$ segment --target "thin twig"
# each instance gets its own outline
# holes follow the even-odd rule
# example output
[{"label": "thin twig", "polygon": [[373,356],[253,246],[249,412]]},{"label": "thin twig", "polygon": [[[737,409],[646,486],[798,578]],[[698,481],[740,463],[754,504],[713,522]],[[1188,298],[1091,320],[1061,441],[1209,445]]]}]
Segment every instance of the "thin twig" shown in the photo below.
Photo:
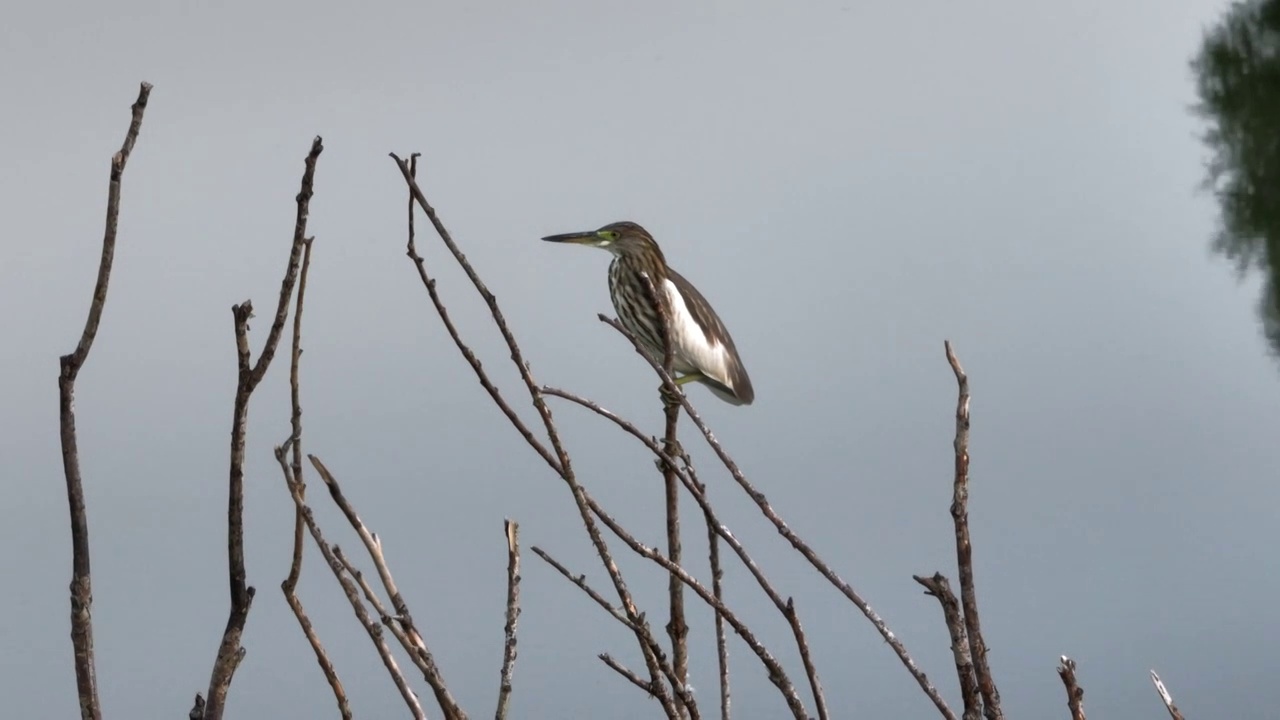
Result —
[{"label": "thin twig", "polygon": [[[491,383],[474,354],[461,339],[435,289],[435,282],[426,271],[424,259],[418,254],[411,232],[407,254],[413,262],[437,312],[460,351],[472,367],[482,385],[517,430],[569,487],[585,528],[628,616],[654,685],[654,695],[670,720],[680,717],[676,702],[661,680],[664,671],[653,650],[652,631],[635,603],[586,502],[585,494],[573,471],[570,458],[562,443],[551,413],[513,334],[509,330],[494,295],[489,291],[455,243],[416,182],[416,164],[392,155],[410,190],[410,218],[414,200],[431,221],[439,236],[486,303],[496,326],[500,331],[546,429],[553,451],[548,451],[514,412]],[[692,701],[692,695],[676,687],[677,694]]]},{"label": "thin twig", "polygon": [[951,589],[948,579],[939,573],[935,573],[931,578],[916,575],[912,578],[926,589],[926,593],[938,599],[943,611],[944,620],[951,640],[951,646],[964,707],[963,716],[964,720],[981,720],[981,700],[973,667],[967,633],[959,601]]},{"label": "thin twig", "polygon": [[[678,684],[671,666],[667,661],[665,653],[646,625],[638,627],[637,622],[644,622],[643,614],[637,621],[632,619],[623,611],[613,606],[588,584],[583,574],[574,575],[563,565],[537,546],[532,546],[531,550],[571,582],[582,590],[617,621],[635,632],[639,632],[647,641],[647,654],[651,655],[660,671],[677,690],[677,697],[692,718],[700,718],[700,713],[689,689],[686,684]],[[653,681],[648,681],[643,686],[649,696],[654,696],[657,689],[666,689],[660,682],[655,686]]]},{"label": "thin twig", "polygon": [[308,458],[325,483],[332,497],[366,547],[396,613],[396,618],[413,641],[422,662],[419,668],[423,670],[424,678],[431,687],[445,717],[451,720],[465,720],[466,714],[456,702],[446,684],[433,656],[413,621],[407,605],[399,591],[385,559],[380,540],[366,526],[345,497],[336,478],[314,454],[307,454]]},{"label": "thin twig", "polygon": [[[719,587],[723,574],[719,566],[717,539],[723,537],[782,615],[787,619],[796,640],[820,717],[825,720],[828,716],[825,700],[818,675],[803,630],[791,599],[784,600],[735,536],[719,521],[706,495],[706,486],[699,482],[688,454],[678,448],[683,468],[674,471],[703,511],[711,541],[711,564],[713,576],[713,596],[722,603],[723,597]],[[547,394],[574,402],[609,420],[637,439],[657,456],[659,464],[667,464],[675,468],[674,459],[654,440],[646,436],[632,423],[588,399],[558,388],[544,387],[543,391]],[[728,714],[728,682],[727,659],[722,616],[716,613],[718,655],[720,662],[720,681],[722,717]]]},{"label": "thin twig", "polygon": [[[292,452],[291,466],[281,465],[290,487],[296,488],[299,496],[305,499],[305,487],[301,465],[301,439],[302,435],[300,393],[301,325],[313,242],[314,238],[306,238],[294,307],[290,375],[291,399],[291,435],[288,444]],[[344,687],[296,591],[302,565],[305,523],[301,510],[295,507],[295,534],[291,567],[288,575],[281,585],[282,591],[315,655],[320,668],[332,690],[341,716],[345,720],[353,717]],[[276,458],[283,463],[283,453]]]},{"label": "thin twig", "polygon": [[79,460],[74,408],[75,382],[96,337],[105,304],[113,263],[117,234],[123,173],[137,139],[152,87],[151,83],[143,82],[132,108],[131,121],[121,148],[111,159],[106,220],[97,278],[85,325],[74,352],[60,357],[59,392],[60,436],[70,519],[73,570],[70,585],[70,619],[78,699],[81,717],[86,720],[101,720],[101,709],[97,686],[92,620],[92,593],[90,549],[85,501]]},{"label": "thin twig", "polygon": [[230,593],[230,608],[227,622],[212,670],[203,720],[221,720],[231,681],[246,652],[240,643],[255,590],[246,583],[243,529],[243,494],[246,430],[250,397],[263,378],[275,354],[285,323],[305,244],[309,205],[314,192],[314,179],[317,160],[323,150],[322,139],[317,135],[305,160],[305,168],[296,202],[297,207],[293,241],[273,323],[257,361],[251,363],[248,339],[248,321],[253,315],[252,302],[248,301],[233,307],[238,369],[237,388],[234,402],[230,451],[228,518],[228,562]]},{"label": "thin twig", "polygon": [[632,671],[624,666],[610,655],[606,653],[601,653],[598,658],[624,678],[643,691],[651,693],[652,688],[649,683]]},{"label": "thin twig", "polygon": [[1170,715],[1173,720],[1185,720],[1183,715],[1176,706],[1170,694],[1162,681],[1156,672],[1152,670],[1150,675],[1157,692]]},{"label": "thin twig", "polygon": [[[955,715],[932,683],[907,651],[905,646],[870,605],[845,581],[798,535],[788,525],[769,504],[766,497],[750,483],[733,458],[723,448],[686,396],[681,394],[681,401],[686,413],[731,475],[783,537],[825,578],[858,608],[875,627],[943,717],[949,720],[956,720]],[[669,389],[676,389],[674,381],[663,369],[646,354],[636,338],[618,321],[601,314],[598,319],[616,329],[630,340],[636,350],[663,379]]]},{"label": "thin twig", "polygon": [[[724,619],[719,613],[714,613],[714,623],[716,639],[718,670],[718,680],[720,696],[721,720],[729,720],[731,714],[730,709],[731,704],[727,640]],[[723,570],[720,563],[719,548],[718,524],[710,514],[704,514],[708,530],[709,560],[712,576],[712,592],[716,599],[723,602]]]},{"label": "thin twig", "polygon": [[589,496],[588,501],[593,512],[614,534],[636,553],[657,564],[669,573],[674,573],[704,601],[720,614],[758,657],[767,670],[770,681],[779,689],[792,712],[798,720],[808,720],[808,715],[786,671],[754,634],[746,624],[721,601],[683,568],[674,564],[662,553],[639,542]]},{"label": "thin twig", "polygon": [[[681,684],[687,683],[688,669],[687,625],[683,597],[683,584],[675,574],[670,574],[668,579],[669,619],[666,629],[672,644],[672,661],[674,674]],[[664,478],[664,486],[667,544],[667,556],[673,565],[681,565],[681,544],[679,520],[679,485],[675,463],[661,462],[659,466]],[[643,274],[644,286],[649,304],[657,309],[658,333],[663,342],[663,368],[667,374],[674,375],[674,344],[671,329],[669,303],[663,301],[651,277]],[[670,397],[664,384],[662,388],[665,424],[663,452],[668,456],[676,456],[680,453],[677,430],[680,407],[678,398]]]},{"label": "thin twig", "polygon": [[[616,620],[634,631],[636,627],[633,621],[623,610],[613,606],[587,583],[584,574],[573,575],[566,567],[551,556],[547,552],[536,546],[532,546],[530,549],[572,583],[581,589],[594,601]],[[645,688],[651,691],[653,688]]]},{"label": "thin twig", "polygon": [[355,584],[345,571],[345,566],[336,547],[332,548],[324,538],[311,510],[300,491],[300,487],[291,477],[291,470],[286,457],[287,447],[276,447],[275,454],[296,507],[323,557],[342,587],[358,620],[365,629],[383,661],[384,665],[415,720],[422,720],[426,717],[415,694],[410,688],[382,635],[380,626],[372,620],[362,602]]},{"label": "thin twig", "polygon": [[519,604],[520,562],[518,537],[519,527],[515,520],[504,520],[504,532],[507,543],[508,557],[506,619],[504,630],[504,649],[499,695],[495,716],[495,720],[503,720],[507,717],[512,689],[512,678],[517,652],[517,622],[520,612]]},{"label": "thin twig", "polygon": [[[513,334],[509,330],[496,300],[457,246],[416,182],[416,154],[406,161],[391,153],[410,189],[409,209],[410,231],[407,254],[418,269],[419,275],[451,337],[476,374],[481,384],[508,419],[540,456],[557,472],[561,472],[568,459],[562,447],[551,414],[539,392]],[[554,454],[538,440],[510,406],[483,370],[480,361],[460,337],[435,289],[435,281],[429,277],[425,267],[425,260],[417,252],[413,230],[413,206],[415,201],[432,223],[438,234],[487,304],[494,320],[512,353],[512,357],[542,418],[553,446]]]},{"label": "thin twig", "polygon": [[969,455],[968,450],[970,422],[968,380],[949,341],[944,344],[945,354],[956,378],[958,389],[956,413],[956,430],[954,443],[955,465],[951,513],[954,523],[961,598],[978,687],[982,696],[984,716],[989,720],[1003,720],[1000,696],[989,667],[988,652],[981,630],[975,587],[972,554],[967,512]]},{"label": "thin twig", "polygon": [[1073,720],[1086,720],[1083,704],[1084,691],[1079,684],[1075,673],[1076,667],[1075,661],[1064,655],[1060,657],[1058,672],[1066,688],[1068,706]]}]

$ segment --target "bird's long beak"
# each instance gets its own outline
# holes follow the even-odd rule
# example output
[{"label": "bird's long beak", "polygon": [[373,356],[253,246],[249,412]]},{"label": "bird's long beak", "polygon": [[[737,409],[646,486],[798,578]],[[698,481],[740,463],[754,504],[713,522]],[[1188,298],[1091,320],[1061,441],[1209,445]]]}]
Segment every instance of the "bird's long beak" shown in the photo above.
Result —
[{"label": "bird's long beak", "polygon": [[585,244],[594,243],[600,239],[596,231],[586,231],[552,235],[543,237],[542,240],[550,242]]}]

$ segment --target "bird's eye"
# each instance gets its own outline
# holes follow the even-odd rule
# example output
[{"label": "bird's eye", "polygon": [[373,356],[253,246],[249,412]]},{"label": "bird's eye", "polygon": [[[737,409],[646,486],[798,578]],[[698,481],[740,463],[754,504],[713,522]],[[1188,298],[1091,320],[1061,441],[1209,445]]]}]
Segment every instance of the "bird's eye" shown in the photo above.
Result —
[{"label": "bird's eye", "polygon": [[619,234],[617,231],[609,230],[604,230],[599,232],[599,235],[604,239],[610,241],[615,241],[619,238]]}]

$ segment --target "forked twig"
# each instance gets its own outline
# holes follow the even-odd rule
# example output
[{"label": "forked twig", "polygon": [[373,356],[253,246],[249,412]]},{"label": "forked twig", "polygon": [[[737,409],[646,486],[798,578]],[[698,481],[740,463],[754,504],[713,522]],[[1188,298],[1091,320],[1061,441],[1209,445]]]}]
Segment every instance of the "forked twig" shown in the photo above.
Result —
[{"label": "forked twig", "polygon": [[[728,544],[790,625],[818,708],[819,717],[825,720],[828,716],[825,700],[814,663],[792,599],[784,600],[739,541],[717,517],[706,495],[706,486],[699,482],[688,454],[681,450],[682,468],[675,469],[675,474],[698,503],[706,521],[711,543],[711,564],[713,576],[713,597],[723,604],[723,597],[719,585],[723,574],[720,568],[717,540],[721,538]],[[584,407],[607,419],[637,439],[657,457],[659,462],[675,467],[675,462],[656,441],[644,435],[635,425],[587,398],[556,388],[544,387],[544,393],[568,400]],[[716,613],[722,717],[728,713],[728,686],[727,651],[721,613]],[[709,603],[714,610],[715,604]]]},{"label": "forked twig", "polygon": [[968,379],[957,359],[950,342],[944,342],[945,354],[957,381],[956,433],[954,442],[955,466],[951,512],[954,522],[961,600],[977,684],[983,700],[984,716],[989,720],[1003,720],[1000,696],[989,667],[986,644],[982,635],[975,589],[972,554],[967,512],[969,455],[968,451],[970,423]]},{"label": "forked twig", "polygon": [[[292,560],[289,574],[281,585],[282,591],[316,657],[318,664],[333,692],[341,717],[345,720],[352,718],[352,713],[345,689],[296,591],[302,565],[304,532],[306,527],[301,509],[295,507],[295,530]],[[306,497],[301,464],[301,439],[302,435],[300,387],[301,328],[313,240],[306,237],[294,308],[290,376],[291,400],[291,437],[287,445],[292,455],[291,466],[285,467],[286,479],[302,499]],[[284,463],[282,454],[277,456],[277,460]]]},{"label": "forked twig", "polygon": [[265,375],[276,352],[285,323],[304,248],[310,200],[313,194],[316,161],[323,150],[322,139],[317,135],[307,156],[300,191],[296,198],[297,209],[292,247],[280,291],[276,312],[267,338],[256,362],[251,361],[248,337],[248,321],[253,315],[252,302],[248,301],[232,307],[237,351],[238,376],[233,412],[230,452],[228,519],[228,562],[231,608],[212,671],[202,720],[221,720],[231,681],[245,653],[240,641],[255,591],[246,582],[243,530],[243,494],[246,430],[250,397]]},{"label": "forked twig", "polygon": [[[673,671],[680,684],[687,684],[688,668],[687,626],[683,596],[683,584],[673,572],[668,578],[669,620],[666,629],[672,644],[672,659]],[[682,552],[679,519],[679,486],[676,467],[673,462],[660,461],[659,466],[664,478],[664,490],[667,542],[667,557],[673,565],[680,565]],[[671,330],[669,302],[664,302],[650,275],[642,274],[644,288],[651,306],[657,308],[658,334],[663,343],[663,368],[667,374],[674,375],[674,344]],[[679,454],[677,427],[679,415],[679,401],[674,398],[667,399],[664,391],[664,454],[670,458]]]},{"label": "forked twig", "polygon": [[466,720],[466,714],[457,703],[447,686],[433,656],[413,621],[406,603],[399,591],[387,565],[380,541],[366,526],[345,497],[336,478],[314,454],[307,454],[308,458],[325,483],[332,498],[357,533],[373,561],[381,581],[396,612],[396,619],[412,643],[412,648],[405,648],[410,652],[435,696],[446,718],[450,720]]},{"label": "forked twig", "polygon": [[[888,628],[887,624],[861,596],[845,581],[798,535],[788,525],[769,504],[765,495],[754,487],[708,427],[686,396],[679,392],[681,403],[686,413],[731,475],[783,537],[825,578],[858,608],[878,631],[945,719],[956,720],[954,713],[932,683],[910,655],[899,638]],[[669,390],[678,390],[673,378],[646,354],[636,338],[619,322],[600,313],[598,319],[616,329],[628,339],[636,350],[662,378]]]},{"label": "forked twig", "polygon": [[948,579],[939,573],[935,573],[931,578],[916,575],[912,578],[926,589],[926,593],[939,600],[951,641],[951,646],[964,707],[963,716],[964,720],[981,720],[981,700],[974,672],[967,632],[959,601],[951,589]]},{"label": "forked twig", "polygon": [[352,578],[346,571],[346,566],[339,550],[333,547],[325,540],[310,508],[306,503],[299,484],[295,481],[287,458],[288,444],[295,441],[291,438],[285,445],[275,449],[275,455],[296,508],[327,564],[338,580],[358,620],[368,633],[388,672],[415,720],[422,720],[426,717],[415,694],[409,687],[381,632],[378,623],[373,621],[360,599],[360,595]]},{"label": "forked twig", "polygon": [[119,215],[123,173],[139,134],[152,87],[151,83],[143,82],[132,108],[131,122],[120,150],[113,155],[110,168],[106,222],[96,283],[84,328],[74,352],[60,357],[59,390],[60,438],[69,509],[72,544],[72,578],[70,584],[70,619],[78,699],[81,717],[85,720],[101,720],[101,709],[97,686],[92,620],[92,592],[90,550],[86,509],[79,461],[74,406],[75,382],[95,340],[105,304],[113,263]]},{"label": "forked twig", "polygon": [[[437,312],[458,349],[468,361],[481,384],[524,439],[564,481],[572,493],[580,518],[629,618],[653,684],[653,693],[669,719],[679,718],[676,701],[661,679],[665,671],[653,650],[652,633],[635,603],[586,502],[586,496],[573,471],[570,458],[561,441],[550,410],[514,337],[508,327],[495,297],[488,289],[457,246],[416,182],[416,159],[406,161],[391,153],[410,190],[410,230],[407,254],[413,262]],[[429,218],[442,241],[488,306],[492,317],[511,353],[511,357],[544,424],[552,448],[549,452],[514,412],[489,380],[478,359],[461,338],[435,288],[435,282],[427,272],[424,260],[416,249],[412,220],[415,202]],[[684,705],[692,701],[692,695],[677,687],[673,689]]]}]

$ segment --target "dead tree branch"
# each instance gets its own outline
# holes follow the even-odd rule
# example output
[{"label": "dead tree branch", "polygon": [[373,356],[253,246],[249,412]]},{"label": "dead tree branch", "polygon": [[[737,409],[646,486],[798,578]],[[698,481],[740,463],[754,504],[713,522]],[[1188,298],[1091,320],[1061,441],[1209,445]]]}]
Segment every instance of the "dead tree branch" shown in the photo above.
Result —
[{"label": "dead tree branch", "polygon": [[430,650],[413,620],[408,608],[391,574],[383,553],[380,539],[368,529],[345,497],[336,478],[314,454],[308,454],[308,458],[325,483],[335,503],[347,518],[368,551],[396,614],[394,619],[400,626],[411,643],[406,649],[411,654],[433,692],[447,720],[466,720],[467,715],[456,702],[446,684]]},{"label": "dead tree branch", "polygon": [[[688,669],[687,625],[683,597],[683,584],[673,572],[668,578],[669,620],[666,629],[672,644],[672,663],[675,676],[681,684],[687,683]],[[679,519],[679,485],[675,463],[662,461],[658,464],[664,478],[665,507],[667,542],[667,557],[673,565],[680,565],[682,552]],[[646,275],[644,285],[649,303],[657,308],[658,334],[663,340],[662,366],[668,375],[674,375],[674,348],[670,322],[671,311],[668,302],[664,302],[651,278]],[[664,454],[672,458],[680,453],[677,426],[680,408],[679,400],[663,385],[662,390],[665,423]]]},{"label": "dead tree branch", "polygon": [[951,513],[954,523],[961,598],[977,684],[983,700],[984,716],[989,720],[1004,720],[999,694],[990,671],[987,655],[988,650],[982,635],[975,589],[972,554],[967,511],[969,454],[968,450],[970,425],[968,380],[949,341],[945,341],[944,346],[946,357],[954,373],[958,388],[956,415],[956,431],[954,443],[955,467]]},{"label": "dead tree branch", "polygon": [[946,577],[936,572],[932,577],[913,576],[914,580],[927,589],[925,593],[938,599],[943,611],[944,619],[950,636],[953,655],[964,707],[963,720],[981,720],[981,700],[973,667],[967,633],[959,601],[954,594]]},{"label": "dead tree branch", "polygon": [[519,546],[519,524],[509,519],[504,522],[504,533],[507,541],[508,559],[506,617],[504,632],[504,650],[499,695],[495,716],[495,720],[503,720],[507,717],[512,689],[512,678],[517,652],[517,622],[520,612],[519,603],[520,565]]},{"label": "dead tree branch", "polygon": [[1176,706],[1170,694],[1162,681],[1156,672],[1152,670],[1150,675],[1157,692],[1170,715],[1172,720],[1185,720],[1183,715]]},{"label": "dead tree branch", "polygon": [[202,720],[221,720],[230,684],[245,652],[240,642],[255,591],[246,581],[243,530],[243,494],[246,429],[250,397],[265,375],[276,352],[285,324],[306,240],[306,232],[310,201],[313,195],[316,163],[323,149],[322,139],[317,135],[306,158],[300,191],[296,197],[297,210],[291,251],[279,295],[275,316],[261,352],[256,362],[252,362],[248,338],[248,321],[253,315],[252,301],[248,301],[232,307],[237,350],[238,378],[233,410],[230,453],[228,519],[228,555],[230,595],[229,616],[212,670]]},{"label": "dead tree branch", "polygon": [[1076,662],[1063,654],[1060,658],[1058,672],[1066,688],[1068,706],[1072,716],[1072,720],[1087,720],[1083,707],[1083,700],[1084,692],[1079,684],[1075,674]]},{"label": "dead tree branch", "polygon": [[[407,254],[414,264],[433,305],[458,349],[471,366],[479,381],[503,413],[526,441],[565,482],[572,494],[581,519],[595,549],[613,584],[632,627],[649,671],[654,694],[668,718],[679,718],[675,699],[662,681],[663,671],[653,650],[652,635],[647,622],[636,606],[629,590],[587,505],[585,492],[578,482],[551,413],[514,336],[509,329],[495,297],[488,289],[457,246],[416,182],[416,160],[406,161],[391,153],[410,191],[410,230]],[[532,433],[491,382],[474,353],[460,337],[416,247],[412,221],[415,202],[430,219],[440,238],[488,306],[492,318],[503,337],[519,374],[543,423],[552,447],[549,451]],[[692,703],[692,695],[677,686],[676,694]]]},{"label": "dead tree branch", "polygon": [[337,579],[349,601],[358,620],[369,635],[392,679],[415,720],[425,720],[425,715],[415,694],[409,687],[382,634],[379,624],[370,617],[360,598],[356,583],[362,581],[356,572],[350,573],[339,550],[330,546],[324,538],[311,510],[301,492],[301,486],[294,480],[287,456],[289,449],[287,445],[295,440],[291,438],[285,445],[275,449],[275,455],[296,508],[326,562]]},{"label": "dead tree branch", "polygon": [[70,619],[78,699],[81,717],[86,720],[101,720],[101,709],[97,686],[92,620],[92,592],[90,550],[87,517],[79,459],[74,407],[75,382],[96,337],[106,300],[116,244],[123,174],[139,133],[152,87],[151,83],[143,82],[132,108],[131,121],[121,148],[111,159],[106,220],[98,273],[84,329],[74,351],[60,358],[59,389],[60,435],[64,473],[68,497],[72,546],[72,578],[70,584]]},{"label": "dead tree branch", "polygon": [[[291,437],[283,448],[278,448],[277,460],[281,462],[288,486],[296,489],[301,498],[306,498],[301,463],[301,440],[302,434],[300,392],[301,327],[313,239],[306,237],[294,308],[290,373],[291,403]],[[288,576],[281,584],[282,591],[315,655],[320,668],[332,690],[341,716],[345,720],[350,720],[352,713],[344,687],[296,591],[302,565],[305,522],[300,508],[295,507],[295,529],[292,562]],[[283,450],[291,450],[292,464],[285,465]]]},{"label": "dead tree branch", "polygon": [[[731,475],[783,537],[825,578],[858,608],[866,616],[892,649],[926,695],[946,720],[956,720],[955,715],[932,683],[910,655],[899,638],[888,628],[887,624],[861,596],[845,581],[798,535],[788,525],[769,504],[764,494],[755,488],[708,427],[686,396],[681,394],[680,401],[686,413]],[[677,387],[670,375],[647,355],[636,339],[617,321],[600,313],[598,319],[616,329],[631,341],[636,350],[663,379],[669,389]]]}]

